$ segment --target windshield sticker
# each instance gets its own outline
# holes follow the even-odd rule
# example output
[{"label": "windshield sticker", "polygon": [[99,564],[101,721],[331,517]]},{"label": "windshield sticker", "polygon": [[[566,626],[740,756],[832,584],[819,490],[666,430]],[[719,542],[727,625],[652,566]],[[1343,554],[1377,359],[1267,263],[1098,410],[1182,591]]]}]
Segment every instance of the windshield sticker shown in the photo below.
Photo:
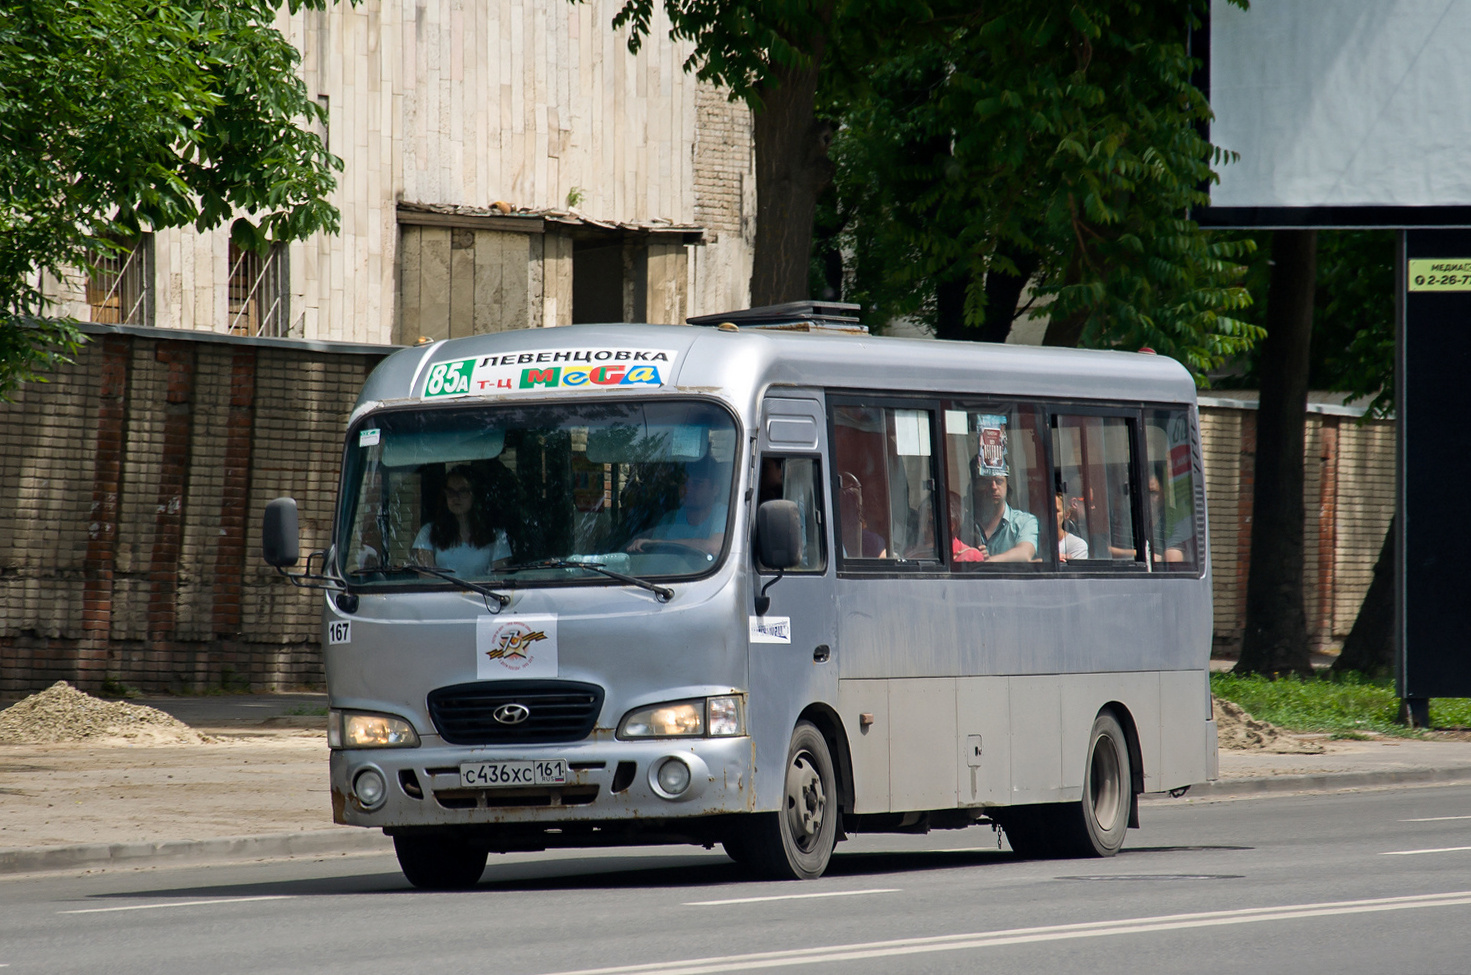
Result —
[{"label": "windshield sticker", "polygon": [[509,677],[558,677],[557,646],[557,617],[548,616],[523,616],[509,620],[498,616],[481,617],[477,618],[477,679],[499,679]]},{"label": "windshield sticker", "polygon": [[749,643],[760,643],[791,644],[790,617],[766,616],[749,616]]},{"label": "windshield sticker", "polygon": [[423,394],[424,398],[466,395],[486,395],[568,389],[597,389],[662,386],[670,379],[678,353],[674,350],[611,348],[538,350],[448,361],[435,364],[430,371]]},{"label": "windshield sticker", "polygon": [[375,428],[368,430],[361,430],[359,438],[359,446],[363,448],[374,446],[379,444],[381,440],[381,429]]}]

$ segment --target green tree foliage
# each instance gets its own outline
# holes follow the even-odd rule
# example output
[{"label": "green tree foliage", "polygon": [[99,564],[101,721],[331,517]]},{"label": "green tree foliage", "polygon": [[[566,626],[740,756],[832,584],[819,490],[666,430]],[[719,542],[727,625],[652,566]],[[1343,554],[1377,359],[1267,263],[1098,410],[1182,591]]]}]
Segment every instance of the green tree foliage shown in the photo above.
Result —
[{"label": "green tree foliage", "polygon": [[[829,221],[850,259],[845,296],[860,301],[878,322],[900,313],[917,316],[946,337],[1004,337],[1016,311],[1013,287],[1011,307],[987,308],[997,277],[1030,278],[1034,302],[1049,305],[1048,344],[1153,348],[1178,359],[1201,376],[1248,349],[1263,333],[1239,314],[1251,300],[1241,281],[1253,243],[1239,235],[1210,235],[1187,218],[1188,208],[1205,203],[1213,165],[1224,161],[1199,134],[1210,108],[1192,84],[1185,27],[1206,8],[1201,0],[1085,1],[1000,0],[934,9],[930,22],[886,37],[863,70],[830,74],[823,107],[840,121],[833,154],[838,166],[836,214]],[[961,322],[947,322],[946,289],[961,298],[950,302]],[[999,312],[1002,328],[982,328]]]},{"label": "green tree foliage", "polygon": [[[1346,398],[1372,397],[1369,412],[1380,417],[1391,412],[1394,404],[1396,231],[1376,229],[1372,230],[1321,230],[1318,235],[1318,270],[1315,289],[1310,389],[1343,392]],[[1245,284],[1255,300],[1241,316],[1255,324],[1262,324],[1273,249],[1268,234],[1251,258]],[[1242,359],[1233,374],[1219,378],[1216,384],[1227,388],[1260,389],[1257,361],[1257,348]]]},{"label": "green tree foliage", "polygon": [[[49,304],[41,290],[41,271],[58,276],[68,269],[86,267],[88,252],[149,230],[191,225],[203,232],[233,219],[232,236],[240,244],[260,251],[276,240],[301,239],[318,230],[336,233],[339,213],[327,200],[342,164],[307,127],[324,116],[297,75],[300,54],[272,25],[283,0],[15,0],[0,6],[0,395],[41,374],[74,349],[80,335],[67,322],[44,318]],[[305,6],[322,7],[326,0],[307,0]],[[289,0],[293,12],[304,3]]]}]

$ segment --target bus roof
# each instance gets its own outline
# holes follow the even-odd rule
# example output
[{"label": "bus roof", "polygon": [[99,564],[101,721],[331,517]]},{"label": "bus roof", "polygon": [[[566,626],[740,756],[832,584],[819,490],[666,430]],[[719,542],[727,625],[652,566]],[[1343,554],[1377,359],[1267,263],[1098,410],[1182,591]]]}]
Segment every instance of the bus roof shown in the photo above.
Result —
[{"label": "bus roof", "polygon": [[478,335],[401,350],[383,362],[367,380],[354,413],[384,402],[518,399],[530,392],[625,392],[631,390],[718,393],[735,402],[748,403],[770,386],[795,386],[900,393],[916,392],[1194,403],[1196,386],[1187,370],[1172,359],[1150,354],[762,329],[727,329],[679,325],[606,324],[567,326]]}]

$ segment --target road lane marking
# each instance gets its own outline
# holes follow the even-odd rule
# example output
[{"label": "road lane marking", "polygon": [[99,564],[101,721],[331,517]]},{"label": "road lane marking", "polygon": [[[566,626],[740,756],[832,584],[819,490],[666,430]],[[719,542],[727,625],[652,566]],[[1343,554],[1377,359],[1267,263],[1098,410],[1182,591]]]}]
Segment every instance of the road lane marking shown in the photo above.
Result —
[{"label": "road lane marking", "polygon": [[1434,822],[1460,820],[1471,820],[1471,815],[1458,815],[1456,816],[1446,816],[1421,818],[1405,819],[1398,821],[1403,823],[1422,822]]},{"label": "road lane marking", "polygon": [[1446,893],[1292,905],[1137,918],[861,943],[689,959],[657,963],[566,971],[554,975],[711,975],[806,964],[819,964],[1085,938],[1173,931],[1185,929],[1428,908],[1471,905],[1471,890]]},{"label": "road lane marking", "polygon": [[1384,851],[1380,855],[1409,855],[1441,853],[1471,851],[1471,846],[1459,846],[1457,847],[1395,851]]},{"label": "road lane marking", "polygon": [[294,895],[268,895],[262,896],[231,898],[121,906],[100,908],[59,911],[58,914],[84,914],[173,908],[220,904],[239,903],[288,899]]},{"label": "road lane marking", "polygon": [[682,906],[715,906],[789,900],[864,895],[903,892],[899,889],[867,889],[803,894],[792,894],[691,902],[687,902]]}]

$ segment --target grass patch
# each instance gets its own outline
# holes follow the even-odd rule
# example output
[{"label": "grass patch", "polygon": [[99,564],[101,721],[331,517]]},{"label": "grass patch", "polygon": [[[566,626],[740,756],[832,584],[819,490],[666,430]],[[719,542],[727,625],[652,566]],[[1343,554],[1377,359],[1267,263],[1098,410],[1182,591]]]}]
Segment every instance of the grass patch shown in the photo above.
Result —
[{"label": "grass patch", "polygon": [[[1271,680],[1265,677],[1215,673],[1211,677],[1212,693],[1237,704],[1255,717],[1296,733],[1327,733],[1339,738],[1352,739],[1368,733],[1413,737],[1419,733],[1398,722],[1400,704],[1392,678],[1372,679],[1355,674],[1337,675],[1322,673],[1310,679],[1287,677]],[[1433,699],[1430,703],[1431,728],[1471,728],[1471,699]]]}]

